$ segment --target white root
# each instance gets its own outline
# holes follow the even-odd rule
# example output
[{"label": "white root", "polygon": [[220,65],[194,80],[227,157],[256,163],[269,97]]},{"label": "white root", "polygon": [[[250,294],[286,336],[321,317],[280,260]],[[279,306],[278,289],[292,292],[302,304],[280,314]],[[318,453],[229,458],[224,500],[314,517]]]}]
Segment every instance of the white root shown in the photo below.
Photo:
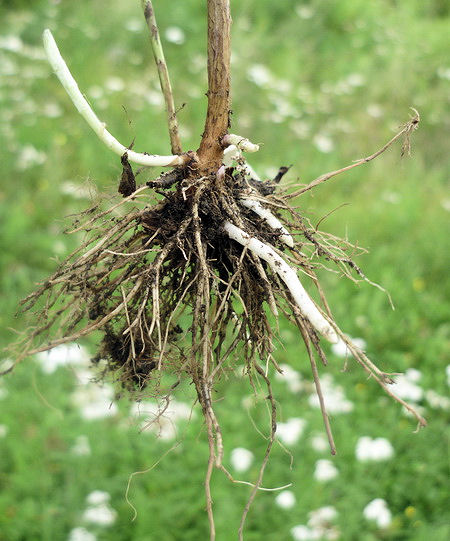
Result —
[{"label": "white root", "polygon": [[[292,248],[294,245],[294,241],[290,233],[274,215],[268,209],[264,207],[257,201],[243,197],[240,201],[242,205],[250,209],[267,222],[269,226],[275,230],[279,230],[283,233],[279,237],[287,246]],[[246,161],[242,159],[242,155],[240,149],[234,144],[232,144],[225,149],[224,154],[223,162],[225,166],[231,165],[232,161],[241,160],[237,167],[240,171],[251,176],[252,179],[259,181],[261,180],[254,170]],[[239,136],[229,134],[234,138],[239,138]],[[227,134],[223,140],[229,137]]]},{"label": "white root", "polygon": [[249,141],[249,139],[243,137],[235,134],[226,134],[222,139],[222,146],[228,146],[232,145],[236,146],[239,150],[251,153],[259,151],[259,145],[253,143]]},{"label": "white root", "polygon": [[294,241],[290,233],[274,215],[267,208],[263,207],[259,201],[251,200],[253,199],[241,198],[240,203],[254,212],[268,223],[268,224],[272,229],[281,231],[280,239],[288,246],[292,248],[294,247]]},{"label": "white root", "polygon": [[227,168],[231,165],[233,161],[237,160],[241,155],[240,151],[237,147],[236,145],[230,145],[224,149],[223,158],[223,163]]},{"label": "white root", "polygon": [[78,111],[103,143],[111,150],[118,155],[121,156],[126,152],[128,156],[128,160],[137,164],[147,166],[157,166],[161,167],[170,166],[181,165],[185,163],[185,157],[174,155],[165,156],[144,154],[130,150],[123,145],[109,132],[106,129],[105,123],[101,122],[82,94],[77,84],[60,53],[52,34],[48,28],[43,32],[43,39],[45,51],[49,62],[55,73]]},{"label": "white root", "polygon": [[339,339],[334,329],[321,313],[302,285],[296,273],[271,247],[246,233],[241,229],[229,222],[225,222],[223,228],[230,238],[244,246],[260,258],[266,261],[274,272],[278,274],[289,290],[302,315],[306,317],[316,331],[323,335],[330,343],[337,343]]}]

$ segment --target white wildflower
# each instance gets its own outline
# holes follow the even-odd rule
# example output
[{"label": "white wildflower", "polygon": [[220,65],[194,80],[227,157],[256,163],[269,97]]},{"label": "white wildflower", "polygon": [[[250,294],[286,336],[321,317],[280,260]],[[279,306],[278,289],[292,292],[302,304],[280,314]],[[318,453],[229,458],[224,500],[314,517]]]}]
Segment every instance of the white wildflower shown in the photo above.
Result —
[{"label": "white wildflower", "polygon": [[13,35],[8,35],[4,36],[0,36],[0,49],[7,50],[13,52],[20,52],[23,47],[23,43],[20,37]]},{"label": "white wildflower", "polygon": [[[340,338],[336,344],[332,344],[331,349],[334,355],[341,358],[345,358],[351,355],[351,354],[345,342]],[[350,341],[359,348],[363,350],[365,349],[367,345],[364,339],[360,338],[355,338],[349,337]]]},{"label": "white wildflower", "polygon": [[329,136],[325,134],[316,134],[313,139],[314,144],[319,151],[323,153],[329,153],[333,151],[335,147],[334,143],[330,136]]},{"label": "white wildflower", "polygon": [[298,525],[293,527],[290,531],[292,538],[296,541],[307,541],[316,540],[320,539],[320,533],[304,525]]},{"label": "white wildflower", "polygon": [[275,378],[276,380],[284,382],[292,393],[296,393],[302,390],[303,387],[302,378],[299,372],[295,370],[289,365],[285,364],[281,364],[280,367],[284,373],[280,373],[277,371],[275,371]]},{"label": "white wildflower", "polygon": [[115,76],[111,76],[106,80],[104,85],[106,89],[110,92],[119,92],[123,90],[124,90],[125,86],[124,80],[119,77]]},{"label": "white wildflower", "polygon": [[92,98],[96,100],[100,99],[104,96],[104,92],[102,87],[97,85],[93,85],[95,86],[92,86],[88,89],[87,94]]},{"label": "white wildflower", "polygon": [[83,514],[83,521],[88,522],[101,526],[109,526],[113,524],[116,520],[117,516],[117,512],[113,509],[107,504],[101,504],[92,507],[88,507]]},{"label": "white wildflower", "polygon": [[425,397],[427,401],[432,408],[437,409],[450,410],[450,400],[447,396],[443,396],[439,394],[433,390],[429,390],[425,392]]},{"label": "white wildflower", "polygon": [[90,532],[84,528],[82,527],[76,527],[70,531],[69,536],[67,541],[96,541],[97,539],[96,535]]},{"label": "white wildflower", "polygon": [[25,170],[33,166],[40,165],[44,163],[47,159],[47,155],[42,151],[37,150],[35,147],[29,144],[21,148],[19,151],[17,159],[17,167],[21,170]]},{"label": "white wildflower", "polygon": [[375,521],[379,528],[386,528],[391,524],[392,518],[391,512],[388,508],[385,499],[378,498],[373,500],[364,508],[363,513],[364,517],[368,520]]},{"label": "white wildflower", "polygon": [[45,104],[44,105],[42,111],[44,115],[45,116],[49,118],[57,118],[61,116],[63,112],[62,109],[57,103],[53,102],[49,102]]},{"label": "white wildflower", "polygon": [[419,382],[422,378],[422,373],[418,370],[414,368],[408,368],[405,373],[405,377],[410,381],[415,383]]},{"label": "white wildflower", "polygon": [[177,434],[176,425],[177,421],[190,419],[194,414],[190,405],[172,400],[166,410],[164,405],[160,405],[155,402],[137,402],[132,405],[131,411],[131,415],[140,418],[144,417],[140,424],[142,430],[148,431],[154,433],[162,440],[170,440],[176,438]]},{"label": "white wildflower", "polygon": [[391,443],[385,438],[377,438],[373,439],[369,437],[365,436],[358,439],[355,451],[356,457],[358,461],[380,461],[387,460],[393,457],[394,453],[394,450]]},{"label": "white wildflower", "polygon": [[86,497],[86,501],[90,506],[94,506],[104,504],[110,501],[110,495],[107,491],[96,490],[92,492]]},{"label": "white wildflower", "polygon": [[327,526],[331,522],[338,516],[337,510],[332,506],[325,506],[312,511],[309,514],[308,526],[315,528]]},{"label": "white wildflower", "polygon": [[[321,379],[322,390],[326,406],[329,413],[335,414],[351,412],[354,408],[354,404],[346,398],[343,390],[341,386],[335,385],[332,378],[329,374],[325,374]],[[320,402],[316,392],[309,397],[308,402],[311,407],[320,408]]]},{"label": "white wildflower", "polygon": [[0,424],[0,438],[5,438],[9,430],[8,426],[4,425],[5,424]]},{"label": "white wildflower", "polygon": [[125,22],[125,27],[128,31],[133,32],[139,32],[143,29],[144,25],[142,20],[141,19],[141,18],[134,17]]},{"label": "white wildflower", "polygon": [[333,479],[338,476],[339,472],[331,460],[325,459],[321,459],[316,462],[315,466],[314,477],[317,481],[321,482],[325,482]]},{"label": "white wildflower", "polygon": [[86,499],[88,506],[83,514],[83,520],[101,526],[110,526],[116,521],[117,513],[109,504],[110,494],[107,492],[99,490],[95,490],[88,495]]},{"label": "white wildflower", "polygon": [[284,509],[290,509],[295,506],[296,500],[295,496],[293,492],[289,490],[284,490],[278,494],[275,499],[275,503],[280,507]]},{"label": "white wildflower", "polygon": [[80,415],[87,420],[95,420],[116,415],[118,411],[117,403],[113,402],[114,398],[114,389],[108,385],[101,385],[90,383],[77,389],[71,396],[72,403],[80,409]]},{"label": "white wildflower", "polygon": [[289,445],[295,444],[299,440],[303,433],[306,426],[306,421],[301,418],[292,418],[285,422],[281,422],[277,424],[277,430],[276,435],[284,444]]},{"label": "white wildflower", "polygon": [[446,369],[445,369],[447,381],[447,385],[450,386],[450,364],[448,365],[447,365]]},{"label": "white wildflower", "polygon": [[307,523],[307,526],[314,536],[313,539],[337,540],[340,536],[340,532],[332,523],[336,518],[338,514],[335,508],[331,506],[325,506],[313,511],[309,512],[309,519]]},{"label": "white wildflower", "polygon": [[439,78],[443,79],[450,80],[450,67],[440,66],[437,70],[437,74]]},{"label": "white wildflower", "polygon": [[254,64],[248,69],[247,74],[248,79],[252,82],[258,86],[265,86],[272,80],[272,76],[269,70],[266,66],[259,64]]},{"label": "white wildflower", "polygon": [[73,365],[82,365],[87,364],[89,357],[85,349],[74,343],[72,344],[66,344],[58,346],[48,351],[43,352],[36,354],[36,359],[40,365],[43,372],[47,374],[54,373],[60,366]]},{"label": "white wildflower", "polygon": [[182,45],[185,41],[185,35],[184,31],[180,28],[175,26],[172,26],[167,28],[165,32],[165,36],[166,40],[177,45]]},{"label": "white wildflower", "polygon": [[319,452],[323,452],[329,449],[329,443],[325,435],[321,434],[315,434],[317,435],[313,435],[310,442],[311,446],[315,451]]},{"label": "white wildflower", "polygon": [[160,106],[164,103],[164,99],[161,95],[161,93],[154,90],[150,90],[145,93],[144,97],[145,99],[150,105],[155,106]]},{"label": "white wildflower", "polygon": [[250,467],[253,461],[254,457],[253,453],[251,451],[244,448],[234,448],[231,453],[231,463],[234,470],[238,472],[243,472],[247,471]]},{"label": "white wildflower", "polygon": [[80,184],[67,180],[60,184],[59,190],[65,195],[69,195],[77,199],[91,199],[93,195],[95,195],[96,191],[94,186],[86,183]]},{"label": "white wildflower", "polygon": [[406,373],[405,375],[396,376],[394,385],[393,383],[390,388],[394,394],[403,399],[414,402],[419,402],[423,397],[423,389],[417,385],[407,377]]},{"label": "white wildflower", "polygon": [[306,20],[312,18],[315,14],[315,10],[313,6],[305,4],[301,4],[296,7],[296,12],[299,17]]}]

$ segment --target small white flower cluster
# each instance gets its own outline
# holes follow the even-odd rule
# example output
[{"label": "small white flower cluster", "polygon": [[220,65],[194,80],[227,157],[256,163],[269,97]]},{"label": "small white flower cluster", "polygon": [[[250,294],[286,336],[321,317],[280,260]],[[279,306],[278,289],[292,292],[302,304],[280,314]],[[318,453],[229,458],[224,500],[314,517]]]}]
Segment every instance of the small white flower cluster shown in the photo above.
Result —
[{"label": "small white flower cluster", "polygon": [[340,536],[339,530],[332,524],[338,514],[335,508],[331,506],[325,506],[309,513],[309,517],[307,525],[298,525],[292,528],[290,534],[295,541],[326,540],[332,541],[334,540],[338,540]]},{"label": "small white flower cluster", "polygon": [[329,135],[324,133],[319,133],[314,136],[313,141],[314,144],[319,151],[323,153],[329,153],[333,151],[335,147],[335,145],[333,141]]},{"label": "small white flower cluster", "polygon": [[34,166],[41,165],[47,160],[47,155],[42,151],[37,150],[33,145],[27,144],[19,150],[17,158],[17,167],[22,171]]},{"label": "small white flower cluster", "polygon": [[403,374],[395,377],[395,383],[390,387],[393,393],[397,395],[400,398],[416,403],[422,400],[424,393],[422,388],[417,383],[421,380],[422,376],[421,372],[418,370],[410,368]]},{"label": "small white flower cluster", "polygon": [[272,81],[273,77],[269,69],[265,66],[261,64],[254,64],[248,69],[247,74],[248,79],[256,85],[261,87],[266,86]]},{"label": "small white flower cluster", "polygon": [[275,371],[275,379],[282,382],[285,382],[290,392],[295,393],[300,392],[303,388],[302,376],[299,372],[293,369],[290,365],[286,364],[281,364],[280,366],[282,373]]},{"label": "small white flower cluster", "polygon": [[339,473],[336,467],[331,460],[327,459],[320,459],[315,463],[314,477],[317,481],[322,482],[326,482],[333,479],[338,476]]},{"label": "small white flower cluster", "polygon": [[111,526],[116,521],[117,513],[109,504],[110,496],[107,492],[96,490],[89,494],[86,500],[88,505],[83,514],[83,521],[103,527]]},{"label": "small white flower cluster", "polygon": [[251,451],[244,448],[239,447],[232,450],[231,454],[231,458],[230,458],[233,469],[237,472],[243,472],[247,471],[250,467],[253,461],[254,457],[253,453]]},{"label": "small white flower cluster", "polygon": [[433,390],[429,390],[425,392],[425,397],[428,403],[433,409],[437,409],[448,410],[450,409],[450,400],[447,396],[443,396],[439,394]]},{"label": "small white flower cluster", "polygon": [[293,508],[296,502],[295,494],[292,491],[288,490],[283,490],[276,496],[275,501],[276,505],[284,509],[289,509]]},{"label": "small white flower cluster", "polygon": [[96,190],[94,186],[86,183],[80,183],[74,182],[70,180],[66,180],[61,183],[59,189],[62,194],[71,196],[76,199],[91,199],[96,194]]},{"label": "small white flower cluster", "polygon": [[110,93],[120,92],[124,90],[125,88],[125,83],[123,79],[119,77],[115,76],[110,76],[105,80],[104,85],[105,89]]},{"label": "small white flower cluster", "polygon": [[97,541],[97,539],[96,535],[91,532],[89,532],[86,528],[82,527],[77,527],[73,529],[72,529],[69,534],[68,541]]},{"label": "small white flower cluster", "polygon": [[[352,355],[344,341],[340,339],[337,343],[332,345],[331,349],[334,355],[341,358],[345,358]],[[364,339],[360,338],[356,338],[348,337],[354,345],[363,350],[365,349],[367,345]]]},{"label": "small white flower cluster", "polygon": [[277,430],[276,434],[279,439],[283,444],[288,445],[292,445],[296,443],[302,436],[306,426],[306,420],[299,418],[290,418],[285,422],[281,422],[277,423]]},{"label": "small white flower cluster", "polygon": [[316,434],[311,437],[310,444],[313,449],[318,452],[324,452],[328,450],[329,450],[329,443],[326,437],[323,433],[319,433],[321,434]]},{"label": "small white flower cluster", "polygon": [[58,346],[48,351],[43,352],[36,354],[36,359],[44,373],[51,374],[55,372],[60,366],[74,365],[88,365],[89,357],[85,349],[74,343],[72,344],[67,344]]},{"label": "small white flower cluster", "polygon": [[167,408],[161,416],[161,413],[164,409],[165,405],[150,401],[144,402],[135,402],[131,408],[131,415],[136,418],[141,418],[140,426],[143,431],[147,431],[155,434],[163,440],[171,440],[177,437],[176,423],[181,420],[188,420],[195,415],[190,405],[185,403],[172,400]]},{"label": "small white flower cluster", "polygon": [[7,425],[1,424],[0,425],[0,438],[5,438],[8,433],[9,429]]},{"label": "small white flower cluster", "polygon": [[392,444],[385,438],[377,438],[373,439],[364,435],[363,437],[359,438],[356,447],[355,452],[357,460],[361,462],[366,461],[380,461],[387,460],[393,457],[394,451]]},{"label": "small white flower cluster", "polygon": [[366,519],[370,521],[374,521],[378,527],[383,529],[388,527],[392,521],[392,516],[391,512],[387,506],[387,502],[383,499],[379,498],[376,498],[369,503],[363,510],[363,514]]},{"label": "small white flower cluster", "polygon": [[[328,412],[333,414],[346,413],[353,411],[354,407],[353,403],[347,399],[341,386],[335,385],[332,376],[329,374],[325,374],[321,379],[321,384],[326,406]],[[308,398],[309,405],[315,408],[320,408],[320,403],[317,394],[313,394]]]},{"label": "small white flower cluster", "polygon": [[185,35],[184,31],[180,28],[175,26],[171,26],[166,29],[165,33],[165,37],[168,42],[173,43],[177,45],[182,45],[185,41]]},{"label": "small white flower cluster", "polygon": [[117,405],[114,401],[114,390],[112,386],[105,384],[101,386],[96,383],[91,382],[83,384],[72,393],[71,398],[73,404],[79,408],[80,414],[85,420],[96,420],[116,415],[118,411]]},{"label": "small white flower cluster", "polygon": [[131,18],[125,22],[125,28],[129,31],[135,33],[141,32],[142,31],[144,27],[144,23],[142,19],[137,17],[132,17],[134,18]]},{"label": "small white flower cluster", "polygon": [[[107,527],[113,525],[117,518],[117,512],[109,505],[110,496],[107,492],[98,490],[97,490],[90,493],[86,499],[87,506],[82,516],[83,522],[99,527]],[[79,526],[70,531],[67,541],[97,541],[97,536],[84,527]]]}]

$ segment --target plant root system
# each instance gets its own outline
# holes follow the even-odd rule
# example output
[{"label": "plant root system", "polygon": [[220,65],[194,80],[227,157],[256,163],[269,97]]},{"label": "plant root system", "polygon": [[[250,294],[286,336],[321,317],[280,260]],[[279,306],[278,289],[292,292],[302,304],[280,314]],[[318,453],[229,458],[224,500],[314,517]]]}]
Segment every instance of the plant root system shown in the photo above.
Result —
[{"label": "plant root system", "polygon": [[[96,332],[100,342],[95,361],[106,360],[107,371],[112,372],[124,388],[139,393],[144,390],[168,402],[173,391],[183,379],[193,382],[204,415],[210,447],[210,454],[205,485],[208,515],[213,528],[212,501],[209,486],[213,468],[217,467],[234,481],[222,464],[223,446],[220,425],[215,413],[212,396],[217,381],[243,359],[252,383],[256,377],[266,386],[272,421],[266,454],[242,518],[240,537],[251,502],[261,486],[264,471],[276,433],[276,406],[268,373],[269,363],[280,371],[273,354],[273,322],[281,313],[298,327],[306,347],[332,453],[335,448],[318,374],[316,359],[327,364],[317,328],[296,300],[282,273],[281,262],[316,286],[323,309],[319,307],[305,294],[336,339],[343,340],[356,361],[390,394],[414,414],[422,426],[426,423],[412,408],[393,395],[388,387],[392,376],[381,371],[346,336],[335,323],[315,272],[320,266],[355,280],[368,280],[351,258],[364,251],[346,241],[319,231],[297,210],[289,205],[289,196],[281,192],[276,182],[251,179],[238,164],[205,176],[188,167],[177,168],[139,187],[110,208],[102,209],[99,204],[78,216],[70,233],[84,233],[85,240],[36,291],[22,301],[22,311],[33,311],[37,324],[28,331],[21,344],[20,359]],[[124,170],[119,190],[124,195],[124,177],[132,184],[135,180],[125,155],[122,159]],[[250,240],[270,251],[274,259],[259,257]],[[170,389],[161,384],[164,373],[176,377]],[[238,242],[229,231],[243,232],[244,241]]]}]

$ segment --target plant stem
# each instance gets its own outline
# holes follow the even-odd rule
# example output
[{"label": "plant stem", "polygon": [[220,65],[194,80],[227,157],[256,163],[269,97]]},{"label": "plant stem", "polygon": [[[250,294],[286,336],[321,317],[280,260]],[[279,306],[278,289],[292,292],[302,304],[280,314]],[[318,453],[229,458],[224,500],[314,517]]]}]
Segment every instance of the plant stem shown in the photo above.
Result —
[{"label": "plant stem", "polygon": [[221,140],[227,133],[229,126],[230,100],[230,58],[231,54],[230,41],[231,20],[229,0],[207,0],[208,18],[208,105],[204,131],[198,153],[201,169],[205,171],[215,171],[221,166],[223,151]]},{"label": "plant stem", "polygon": [[186,156],[170,155],[172,156],[163,156],[138,153],[129,149],[123,145],[106,129],[106,125],[100,121],[79,89],[77,84],[60,53],[56,43],[50,30],[46,29],[43,34],[43,42],[48,61],[78,111],[103,143],[111,150],[121,157],[126,151],[128,160],[140,165],[149,166],[160,166],[164,167],[169,166],[183,165],[190,159]]},{"label": "plant stem", "polygon": [[150,40],[155,61],[158,71],[161,89],[163,93],[166,106],[168,121],[169,135],[171,143],[171,149],[173,154],[182,154],[182,149],[179,134],[175,108],[171,84],[162,46],[152,3],[150,0],[142,0],[142,6],[149,31]]}]

